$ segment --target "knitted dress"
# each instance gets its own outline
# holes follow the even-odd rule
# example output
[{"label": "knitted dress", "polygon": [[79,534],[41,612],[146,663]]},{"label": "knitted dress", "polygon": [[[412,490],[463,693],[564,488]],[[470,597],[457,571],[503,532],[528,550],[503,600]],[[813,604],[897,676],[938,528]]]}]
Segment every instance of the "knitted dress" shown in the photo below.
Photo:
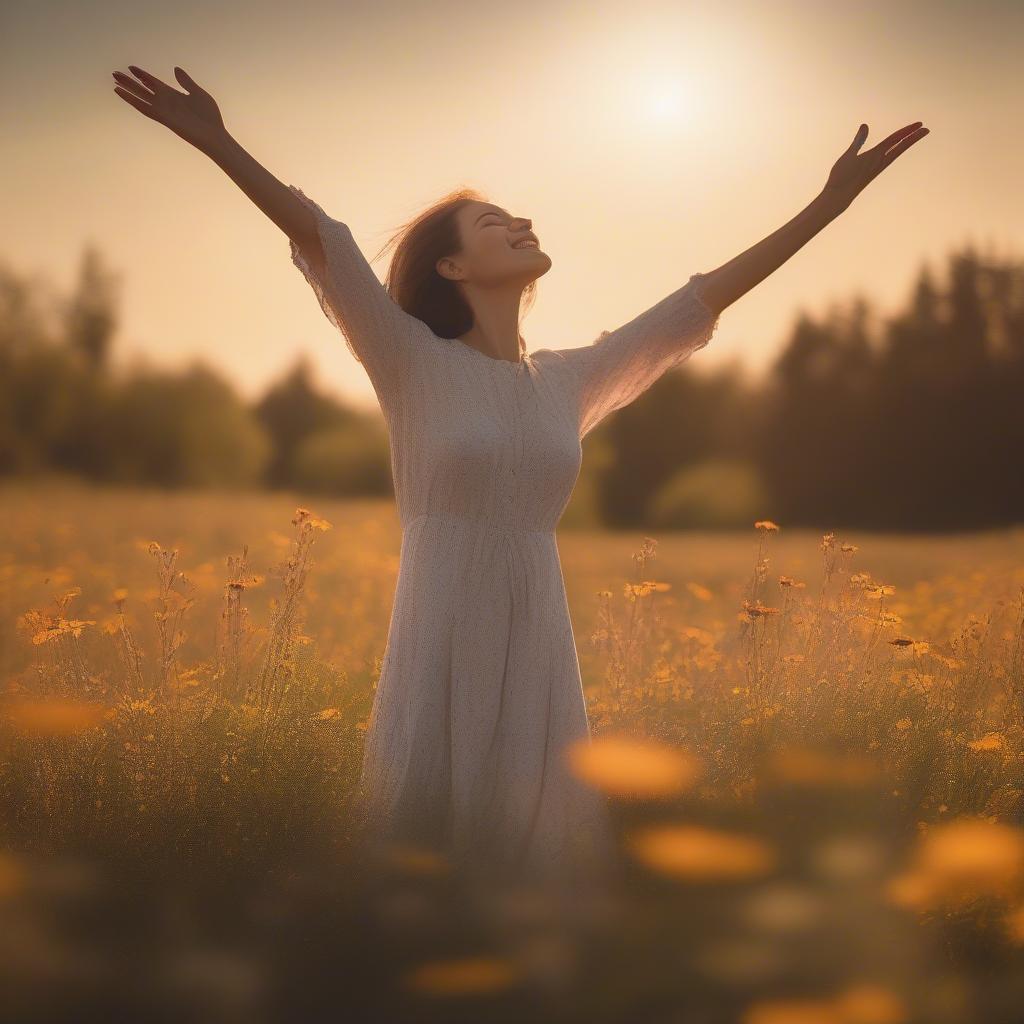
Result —
[{"label": "knitted dress", "polygon": [[571,744],[591,742],[588,719],[555,531],[581,469],[581,439],[609,414],[633,401],[669,370],[709,343],[718,318],[700,299],[699,274],[634,319],[583,347],[536,350],[517,362],[489,356],[456,339],[442,338],[392,300],[358,247],[348,226],[328,215],[295,186],[288,186],[314,214],[327,265],[318,277],[293,240],[290,253],[330,319],[368,374],[387,423],[395,495],[402,533],[399,569],[384,658],[366,736],[358,801],[371,845],[410,844],[438,851],[459,865],[497,870],[515,878],[564,878],[618,864],[605,797],[573,776],[566,756]]}]

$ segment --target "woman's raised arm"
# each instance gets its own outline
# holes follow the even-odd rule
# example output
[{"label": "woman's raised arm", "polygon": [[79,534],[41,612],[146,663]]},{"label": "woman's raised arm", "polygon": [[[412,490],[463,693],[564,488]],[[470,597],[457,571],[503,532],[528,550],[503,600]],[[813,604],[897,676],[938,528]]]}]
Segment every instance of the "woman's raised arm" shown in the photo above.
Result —
[{"label": "woman's raised arm", "polygon": [[860,127],[853,142],[834,165],[823,190],[804,210],[782,227],[714,271],[692,274],[687,282],[621,327],[604,333],[590,345],[556,351],[570,371],[576,401],[578,430],[582,439],[608,415],[637,399],[671,368],[676,367],[710,343],[722,311],[774,271],[841,212],[877,174],[927,132],[919,122],[899,130],[864,154],[856,153],[868,133],[866,124]]},{"label": "woman's raised arm", "polygon": [[217,101],[181,68],[174,67],[175,77],[186,91],[182,92],[141,68],[129,65],[135,78],[118,71],[112,73],[116,83],[114,91],[143,115],[163,125],[216,162],[252,201],[317,263],[322,266],[323,255],[316,252],[319,246],[313,216],[297,196],[235,141],[226,128]]},{"label": "woman's raised arm", "polygon": [[392,402],[407,371],[414,346],[422,341],[427,325],[404,311],[390,296],[355,243],[347,224],[331,217],[297,187],[283,183],[251,156],[228,132],[215,99],[180,68],[173,69],[183,93],[141,68],[129,66],[136,78],[114,71],[115,92],[142,114],[164,125],[212,159],[289,238],[293,263],[302,271],[330,322],[342,333],[351,352],[365,367],[383,406]]},{"label": "woman's raised arm", "polygon": [[919,121],[895,131],[865,153],[857,153],[868,135],[868,125],[861,124],[850,145],[836,161],[820,194],[793,218],[777,230],[717,269],[702,275],[701,292],[703,301],[716,312],[720,312],[771,274],[852,203],[853,199],[880,173],[900,155],[930,132]]}]

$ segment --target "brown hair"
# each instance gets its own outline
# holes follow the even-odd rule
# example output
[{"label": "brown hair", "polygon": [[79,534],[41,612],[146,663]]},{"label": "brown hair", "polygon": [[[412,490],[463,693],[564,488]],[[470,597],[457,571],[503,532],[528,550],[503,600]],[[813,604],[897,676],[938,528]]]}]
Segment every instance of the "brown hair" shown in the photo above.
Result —
[{"label": "brown hair", "polygon": [[[474,322],[472,308],[460,293],[456,282],[441,276],[436,269],[437,260],[461,252],[462,241],[456,216],[458,210],[472,201],[489,202],[482,194],[471,188],[459,188],[440,198],[411,220],[402,225],[379,252],[375,260],[389,249],[395,249],[384,286],[392,298],[403,310],[423,321],[441,338],[454,339],[471,329]],[[535,279],[524,289],[520,323],[535,301],[537,283]],[[520,333],[520,348],[525,355],[525,343]]]}]

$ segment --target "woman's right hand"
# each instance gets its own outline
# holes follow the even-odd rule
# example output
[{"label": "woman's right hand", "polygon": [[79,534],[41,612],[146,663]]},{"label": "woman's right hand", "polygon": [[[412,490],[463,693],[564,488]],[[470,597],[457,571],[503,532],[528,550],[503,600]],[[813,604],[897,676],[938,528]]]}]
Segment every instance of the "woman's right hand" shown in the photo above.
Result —
[{"label": "woman's right hand", "polygon": [[113,90],[144,115],[168,127],[176,134],[202,151],[209,154],[228,136],[218,105],[212,96],[202,88],[181,68],[174,67],[175,76],[186,92],[181,92],[140,68],[129,65],[135,78],[118,71],[112,73],[117,84]]}]

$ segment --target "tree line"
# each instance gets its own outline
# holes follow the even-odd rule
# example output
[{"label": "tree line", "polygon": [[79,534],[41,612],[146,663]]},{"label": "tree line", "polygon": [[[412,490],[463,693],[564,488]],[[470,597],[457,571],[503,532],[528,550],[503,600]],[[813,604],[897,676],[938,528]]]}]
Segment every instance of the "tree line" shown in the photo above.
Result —
[{"label": "tree line", "polygon": [[[584,466],[567,522],[586,504],[591,521],[622,528],[748,526],[753,518],[771,518],[795,526],[936,530],[994,527],[1024,520],[1024,474],[1020,469],[1024,426],[1024,263],[980,256],[969,246],[950,255],[942,272],[922,266],[903,309],[883,318],[861,294],[818,317],[799,311],[777,356],[764,375],[750,381],[735,363],[710,373],[689,362],[663,376],[642,398],[610,417],[584,441]],[[337,495],[384,496],[392,494],[387,431],[380,413],[363,413],[319,388],[310,362],[304,357],[253,402],[244,401],[225,377],[198,360],[179,371],[140,361],[127,368],[112,360],[118,324],[117,279],[92,246],[85,249],[70,296],[56,296],[0,264],[0,475],[15,478],[60,471],[96,481],[175,487],[267,487]]]}]

